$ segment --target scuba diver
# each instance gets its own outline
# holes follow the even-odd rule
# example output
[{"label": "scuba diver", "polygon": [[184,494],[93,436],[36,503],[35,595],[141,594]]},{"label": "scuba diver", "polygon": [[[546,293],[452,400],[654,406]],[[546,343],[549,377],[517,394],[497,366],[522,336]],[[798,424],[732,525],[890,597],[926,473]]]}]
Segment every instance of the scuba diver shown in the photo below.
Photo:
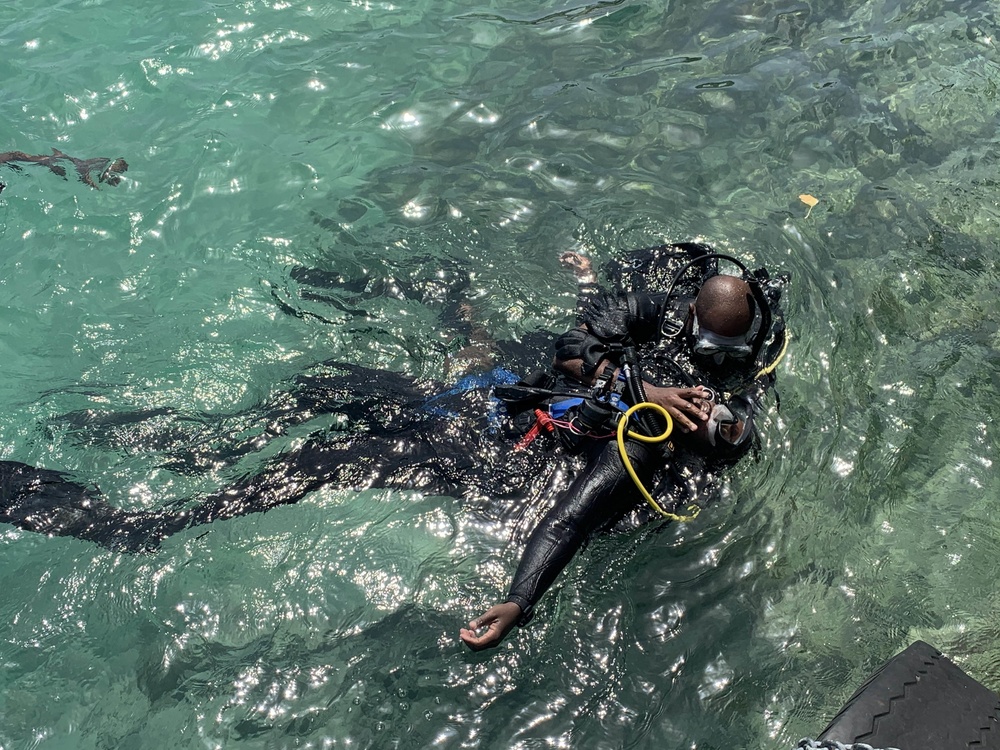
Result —
[{"label": "scuba diver", "polygon": [[[185,530],[294,503],[325,485],[345,489],[389,488],[450,496],[510,523],[526,504],[557,500],[542,522],[532,531],[506,601],[473,620],[459,635],[473,650],[497,645],[516,623],[527,624],[538,600],[592,533],[609,527],[635,525],[653,517],[682,519],[708,497],[717,469],[737,460],[755,445],[754,417],[786,344],[784,324],[778,303],[785,278],[771,279],[765,270],[749,271],[736,258],[715,254],[708,245],[685,243],[635,251],[627,261],[604,267],[616,291],[603,293],[581,282],[581,325],[558,338],[553,369],[521,379],[503,367],[464,377],[451,387],[337,361],[320,363],[259,407],[222,417],[159,409],[131,414],[85,411],[67,415],[66,431],[97,443],[112,441],[115,449],[163,455],[164,468],[201,475],[208,471],[239,471],[241,475],[220,490],[148,511],[114,507],[96,487],[79,483],[65,473],[13,461],[0,461],[0,522],[51,536],[73,536],[120,552],[153,552],[168,537]],[[326,417],[329,423],[249,471],[239,468],[272,441],[292,435]],[[521,370],[529,346],[498,342],[492,349]],[[647,442],[665,434],[671,422],[680,428],[668,444]],[[721,274],[719,261],[736,265],[742,276]]]},{"label": "scuba diver", "polygon": [[[505,600],[489,609],[460,630],[460,637],[473,651],[497,646],[515,625],[525,625],[532,619],[537,602],[592,533],[619,525],[644,499],[658,515],[673,520],[690,520],[700,508],[698,482],[710,481],[711,470],[734,462],[756,445],[755,415],[788,343],[779,301],[787,277],[771,278],[764,268],[752,272],[737,259],[695,242],[639,250],[629,263],[611,267],[608,274],[617,278],[617,291],[595,293],[584,304],[578,327],[557,338],[551,372],[537,373],[513,386],[497,386],[494,390],[524,427],[533,419],[523,443],[545,434],[565,449],[583,454],[587,463],[530,535]],[[720,261],[737,266],[740,276],[721,274]],[[672,423],[680,428],[668,444]],[[688,515],[678,514],[683,504]]]}]

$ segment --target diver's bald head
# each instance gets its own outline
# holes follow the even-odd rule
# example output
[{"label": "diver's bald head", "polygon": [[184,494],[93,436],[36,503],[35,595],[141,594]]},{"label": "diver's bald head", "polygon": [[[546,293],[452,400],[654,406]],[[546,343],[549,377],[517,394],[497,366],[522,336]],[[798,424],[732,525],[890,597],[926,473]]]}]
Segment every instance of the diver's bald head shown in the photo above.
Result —
[{"label": "diver's bald head", "polygon": [[749,284],[739,277],[727,275],[717,275],[709,278],[702,285],[695,302],[695,309],[699,324],[721,336],[738,336],[746,333],[750,328],[754,319],[754,308],[753,295]]}]

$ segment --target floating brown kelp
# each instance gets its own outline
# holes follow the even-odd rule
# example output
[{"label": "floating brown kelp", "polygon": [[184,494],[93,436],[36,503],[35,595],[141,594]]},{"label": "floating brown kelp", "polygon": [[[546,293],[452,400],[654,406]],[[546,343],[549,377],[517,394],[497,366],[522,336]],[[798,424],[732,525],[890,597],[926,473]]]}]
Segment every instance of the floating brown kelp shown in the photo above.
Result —
[{"label": "floating brown kelp", "polygon": [[[44,166],[56,175],[66,178],[67,170],[60,162],[71,162],[81,181],[96,189],[100,187],[97,183],[105,183],[112,186],[118,185],[121,180],[119,175],[127,171],[128,165],[124,159],[111,159],[104,157],[85,159],[78,159],[53,148],[51,155],[31,155],[20,151],[0,152],[0,165],[7,165],[17,171],[22,171],[20,164],[36,164]],[[92,175],[93,172],[100,172],[96,183]]]}]

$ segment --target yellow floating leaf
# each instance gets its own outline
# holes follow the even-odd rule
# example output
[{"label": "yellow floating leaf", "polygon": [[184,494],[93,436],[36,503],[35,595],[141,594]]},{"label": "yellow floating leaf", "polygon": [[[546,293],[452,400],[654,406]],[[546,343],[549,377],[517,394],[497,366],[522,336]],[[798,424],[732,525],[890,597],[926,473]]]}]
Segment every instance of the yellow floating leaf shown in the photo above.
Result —
[{"label": "yellow floating leaf", "polygon": [[800,194],[799,198],[802,202],[808,206],[807,214],[806,214],[805,218],[808,219],[811,213],[812,208],[818,204],[819,200],[813,196],[808,194]]}]

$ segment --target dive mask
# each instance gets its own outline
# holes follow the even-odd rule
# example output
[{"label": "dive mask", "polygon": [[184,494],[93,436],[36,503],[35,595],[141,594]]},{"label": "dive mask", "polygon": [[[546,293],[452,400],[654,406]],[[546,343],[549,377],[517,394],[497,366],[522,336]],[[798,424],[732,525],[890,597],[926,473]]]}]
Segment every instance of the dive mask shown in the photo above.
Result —
[{"label": "dive mask", "polygon": [[746,338],[752,334],[752,330],[741,336],[723,336],[706,329],[700,329],[696,311],[692,317],[692,350],[697,355],[711,359],[716,365],[720,365],[728,358],[736,360],[744,360],[752,356],[753,348]]}]

